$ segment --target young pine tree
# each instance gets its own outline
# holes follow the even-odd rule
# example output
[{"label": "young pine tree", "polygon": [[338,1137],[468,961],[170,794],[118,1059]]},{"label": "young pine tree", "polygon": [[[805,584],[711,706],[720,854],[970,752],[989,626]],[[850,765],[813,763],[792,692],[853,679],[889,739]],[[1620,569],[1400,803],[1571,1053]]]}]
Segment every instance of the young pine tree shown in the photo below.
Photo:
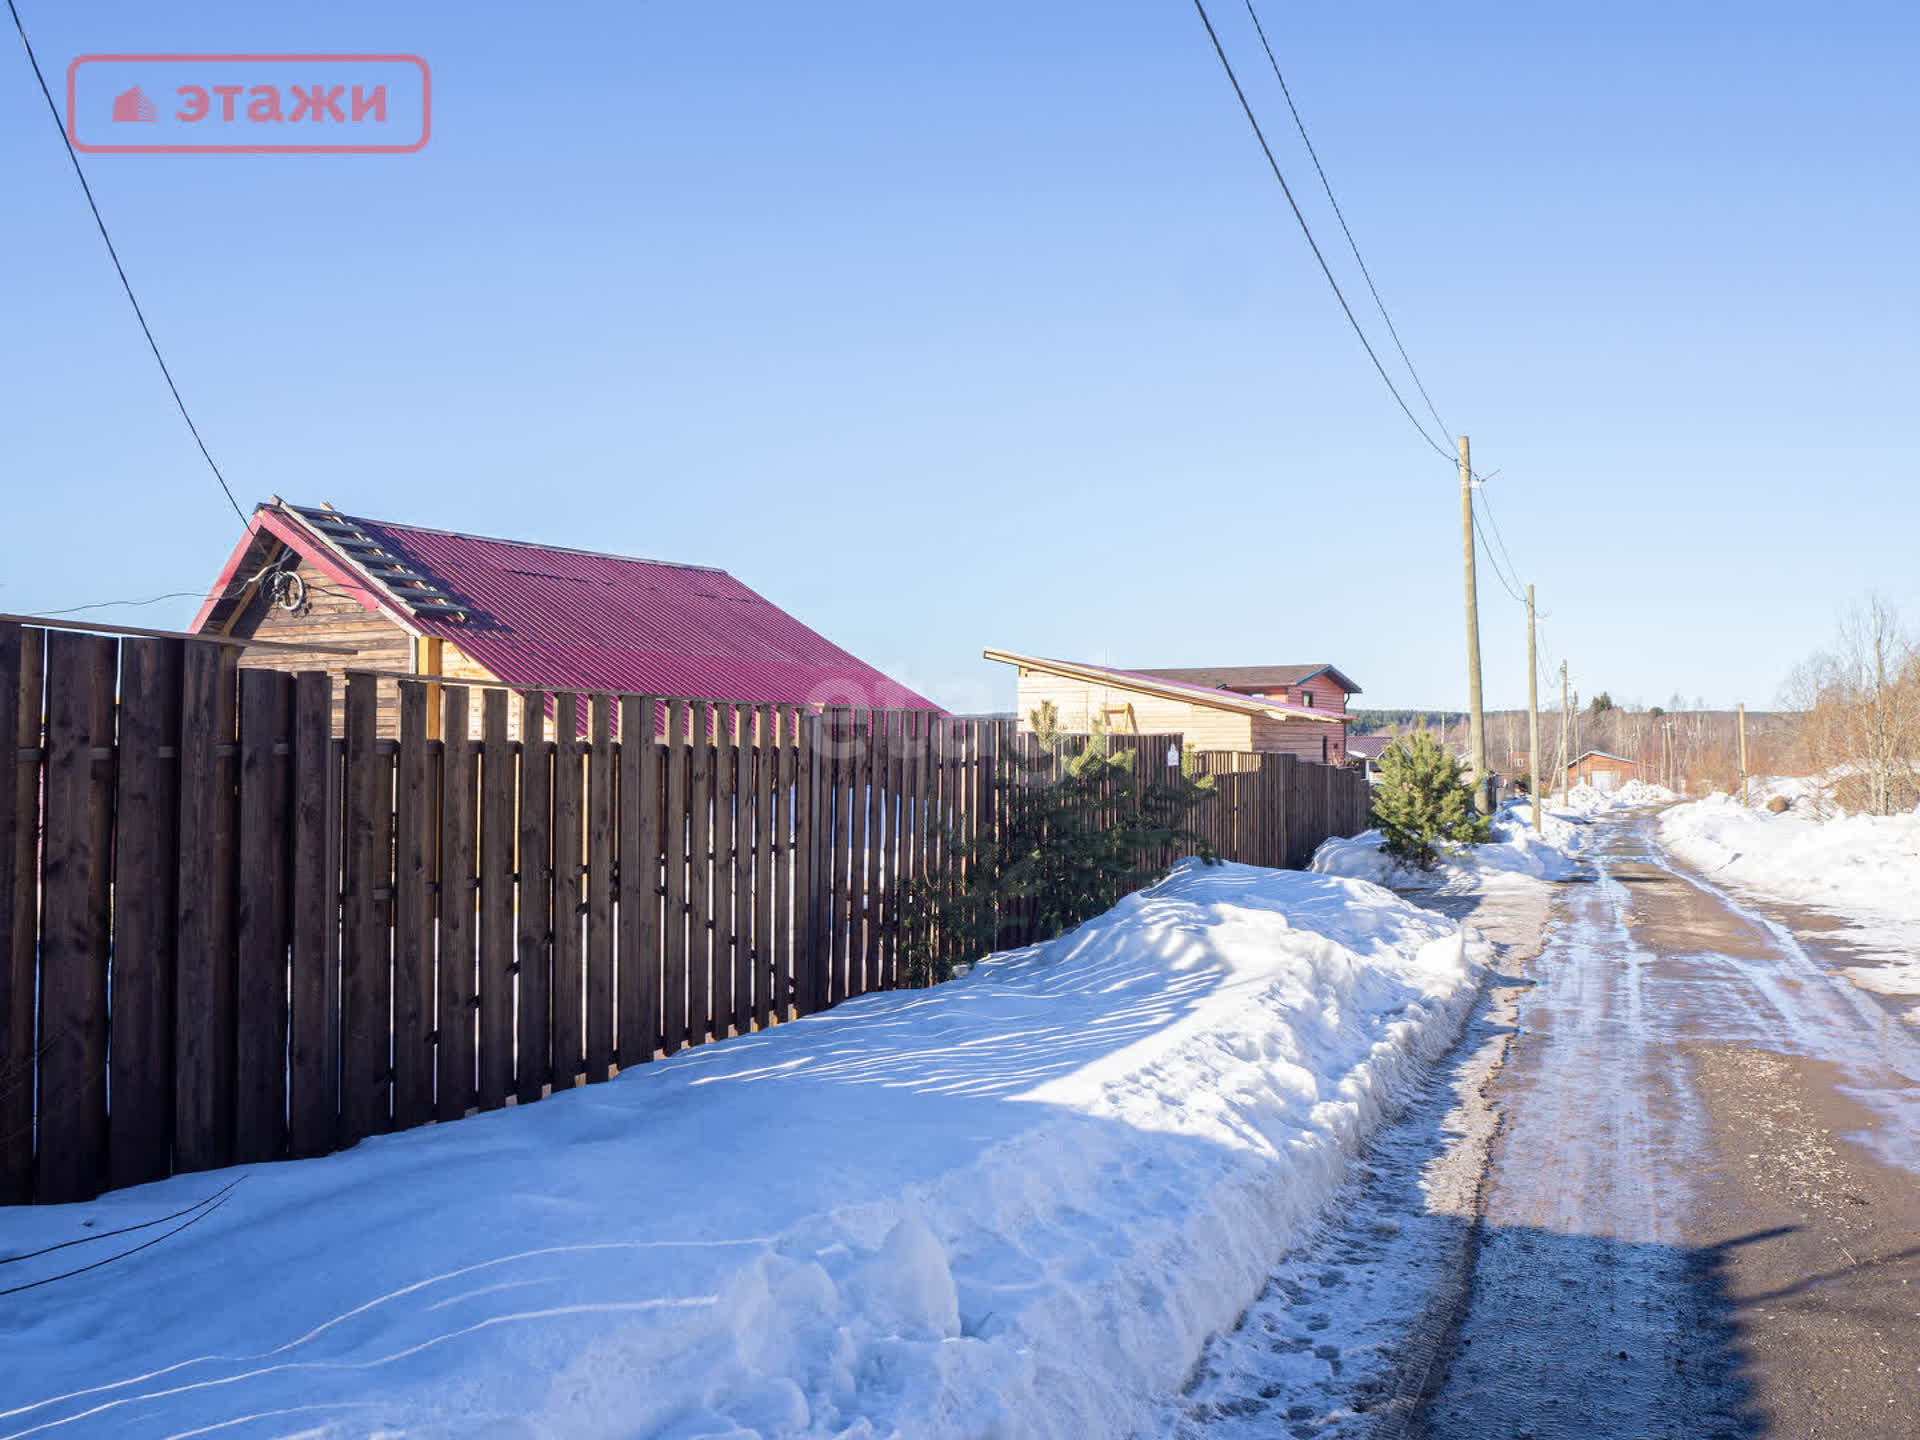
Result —
[{"label": "young pine tree", "polygon": [[1460,844],[1483,843],[1490,838],[1490,821],[1476,812],[1463,767],[1431,733],[1422,729],[1389,745],[1380,758],[1382,777],[1374,797],[1373,824],[1383,832],[1383,850],[1398,860],[1424,870],[1431,869],[1442,850]]}]

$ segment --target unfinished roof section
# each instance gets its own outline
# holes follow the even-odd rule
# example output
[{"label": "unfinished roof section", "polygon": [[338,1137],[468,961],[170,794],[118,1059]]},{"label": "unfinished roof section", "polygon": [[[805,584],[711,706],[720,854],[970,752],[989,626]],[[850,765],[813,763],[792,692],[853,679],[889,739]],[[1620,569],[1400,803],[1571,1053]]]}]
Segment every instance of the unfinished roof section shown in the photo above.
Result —
[{"label": "unfinished roof section", "polygon": [[507,684],[532,688],[579,689],[765,703],[925,709],[940,708],[825,639],[722,570],[423,528],[276,502],[261,506],[196,619],[194,629],[225,631],[246,601],[249,577],[286,550],[294,550],[362,604],[418,636],[442,638]]},{"label": "unfinished roof section", "polygon": [[1322,675],[1330,676],[1348,695],[1361,693],[1361,687],[1330,664],[1226,667],[1147,668],[1134,672],[1189,684],[1244,693],[1261,693],[1303,685]]}]

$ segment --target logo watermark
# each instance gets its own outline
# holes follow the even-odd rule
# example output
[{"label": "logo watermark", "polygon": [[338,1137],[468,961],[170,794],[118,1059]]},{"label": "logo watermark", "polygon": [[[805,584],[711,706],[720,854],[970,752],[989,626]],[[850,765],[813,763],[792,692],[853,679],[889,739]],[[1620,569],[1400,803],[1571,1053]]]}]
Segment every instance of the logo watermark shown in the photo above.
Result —
[{"label": "logo watermark", "polygon": [[78,56],[67,69],[67,132],[77,151],[128,154],[224,153],[233,154],[406,154],[422,150],[431,134],[431,75],[425,60],[413,55],[325,54],[93,54]]}]

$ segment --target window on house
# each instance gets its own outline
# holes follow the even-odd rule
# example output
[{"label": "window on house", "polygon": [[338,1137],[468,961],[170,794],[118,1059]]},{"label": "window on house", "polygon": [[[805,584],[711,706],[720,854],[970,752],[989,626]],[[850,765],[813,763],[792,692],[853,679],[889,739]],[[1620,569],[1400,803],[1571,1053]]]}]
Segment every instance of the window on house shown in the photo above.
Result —
[{"label": "window on house", "polygon": [[1315,698],[1311,692],[1302,692],[1300,699],[1304,707],[1313,709]]}]

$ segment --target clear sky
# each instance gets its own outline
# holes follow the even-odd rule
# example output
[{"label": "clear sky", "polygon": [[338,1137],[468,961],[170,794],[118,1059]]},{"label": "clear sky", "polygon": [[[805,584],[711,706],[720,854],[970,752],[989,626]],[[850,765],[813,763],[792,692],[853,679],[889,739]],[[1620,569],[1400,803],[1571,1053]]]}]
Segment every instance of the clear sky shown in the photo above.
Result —
[{"label": "clear sky", "polygon": [[[433,140],[412,157],[87,156],[96,195],[203,433],[246,504],[272,493],[397,520],[722,566],[863,658],[961,710],[1011,705],[1011,675],[979,658],[983,645],[1130,665],[1333,661],[1378,705],[1458,706],[1465,699],[1457,481],[1386,395],[1310,258],[1188,0],[603,4],[19,4],[52,82],[84,51],[418,52],[435,76]],[[1568,657],[1582,693],[1765,704],[1852,598],[1875,586],[1918,619],[1919,15],[1909,4],[1266,5],[1260,11],[1356,236],[1443,418],[1467,434],[1521,578],[1539,585],[1547,664]],[[31,612],[207,587],[238,532],[147,355],[16,40],[7,37],[0,72],[4,337],[0,352],[0,609]],[[1335,227],[1239,1],[1208,6],[1358,315],[1392,351]],[[1482,564],[1488,704],[1525,703],[1524,615]],[[92,615],[175,626],[195,609],[180,599]]]}]

